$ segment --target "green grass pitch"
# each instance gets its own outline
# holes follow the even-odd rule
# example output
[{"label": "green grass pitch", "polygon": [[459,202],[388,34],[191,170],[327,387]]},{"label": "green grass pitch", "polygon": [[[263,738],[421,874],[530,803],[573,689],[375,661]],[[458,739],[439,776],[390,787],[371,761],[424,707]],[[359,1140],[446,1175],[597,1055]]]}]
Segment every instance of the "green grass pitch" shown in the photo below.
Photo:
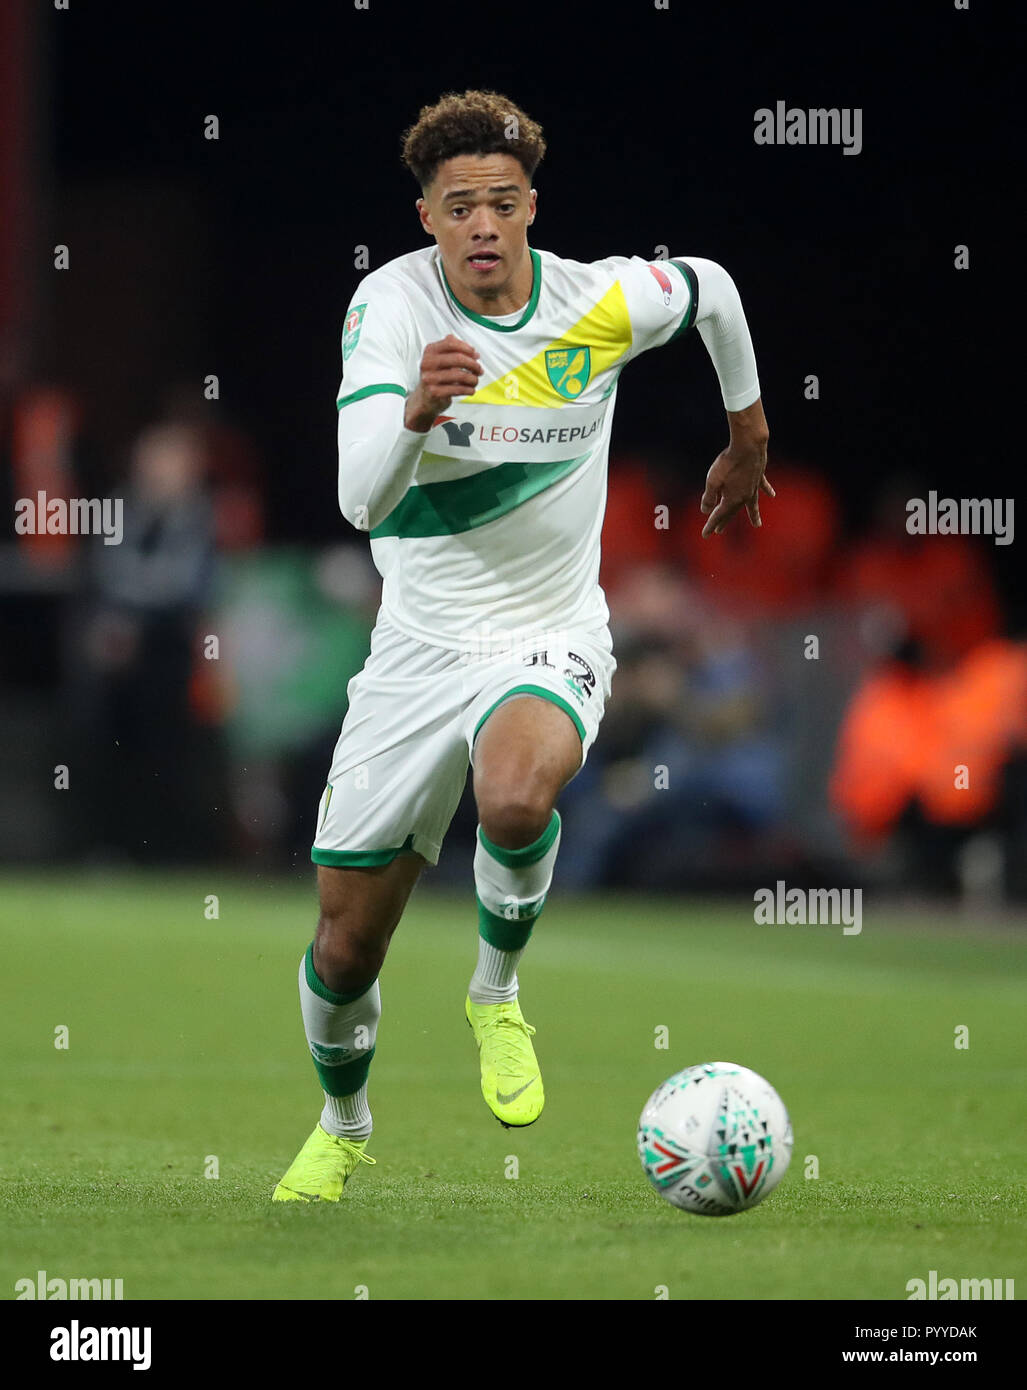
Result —
[{"label": "green grass pitch", "polygon": [[[911,1278],[1015,1278],[1019,1297],[1027,1287],[1024,1230],[1024,957],[1022,933],[1015,928],[865,912],[862,935],[844,937],[840,927],[755,926],[750,903],[561,897],[558,881],[521,968],[521,999],[543,1068],[548,1104],[538,1124],[524,1131],[504,1131],[481,1101],[475,1049],[461,1007],[476,951],[473,889],[460,899],[416,890],[381,978],[384,1013],[371,1074],[375,1168],[362,1167],[337,1205],[271,1206],[270,1191],[317,1120],[321,1097],[300,1027],[295,974],[316,917],[313,884],[211,874],[56,878],[15,873],[0,878],[3,960],[0,1292],[13,1299],[18,1278],[122,1278],[126,1299],[656,1299],[904,1299]],[[700,1218],[673,1210],[646,1183],[635,1153],[635,1122],[650,1091],[679,1067],[712,1059],[740,1062],[768,1076],[790,1108],[797,1144],[784,1182],[761,1207],[728,1219]],[[219,919],[205,918],[205,896],[218,894]],[[954,1046],[958,1027],[968,1028],[969,1048]]]}]

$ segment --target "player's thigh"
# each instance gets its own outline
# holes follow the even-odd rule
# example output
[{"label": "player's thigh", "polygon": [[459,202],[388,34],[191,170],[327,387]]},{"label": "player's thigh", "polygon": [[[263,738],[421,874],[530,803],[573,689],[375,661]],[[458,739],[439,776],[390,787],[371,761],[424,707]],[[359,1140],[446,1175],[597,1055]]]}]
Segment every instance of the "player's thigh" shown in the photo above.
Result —
[{"label": "player's thigh", "polygon": [[582,757],[581,738],[572,720],[561,707],[546,699],[531,695],[517,695],[503,701],[488,717],[475,739],[473,760],[475,797],[479,810],[499,802],[515,801],[547,810],[561,790],[580,768]]},{"label": "player's thigh", "polygon": [[318,864],[318,888],[320,905],[319,934],[341,933],[366,943],[386,946],[402,915],[425,862],[420,854],[408,852],[398,855],[389,863],[377,866],[338,868]]}]

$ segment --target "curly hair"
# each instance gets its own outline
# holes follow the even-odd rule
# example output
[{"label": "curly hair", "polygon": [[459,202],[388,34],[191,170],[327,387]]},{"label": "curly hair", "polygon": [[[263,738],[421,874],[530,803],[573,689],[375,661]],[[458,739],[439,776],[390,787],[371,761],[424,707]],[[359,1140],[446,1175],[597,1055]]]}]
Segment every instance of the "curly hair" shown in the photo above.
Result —
[{"label": "curly hair", "polygon": [[546,149],[541,127],[505,96],[489,90],[469,90],[461,94],[447,93],[435,105],[422,107],[416,122],[403,135],[402,159],[425,190],[430,185],[443,162],[460,155],[510,154],[520,162],[530,183]]}]

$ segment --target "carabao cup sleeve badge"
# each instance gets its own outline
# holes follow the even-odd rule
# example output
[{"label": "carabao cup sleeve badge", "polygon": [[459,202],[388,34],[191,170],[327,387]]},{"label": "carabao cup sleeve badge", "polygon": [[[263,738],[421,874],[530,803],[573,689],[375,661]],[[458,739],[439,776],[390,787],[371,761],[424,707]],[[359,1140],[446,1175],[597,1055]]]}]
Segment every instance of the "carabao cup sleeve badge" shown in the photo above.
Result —
[{"label": "carabao cup sleeve badge", "polygon": [[345,322],[342,347],[344,361],[349,359],[357,345],[359,338],[367,304],[363,303],[353,307],[348,314]]}]

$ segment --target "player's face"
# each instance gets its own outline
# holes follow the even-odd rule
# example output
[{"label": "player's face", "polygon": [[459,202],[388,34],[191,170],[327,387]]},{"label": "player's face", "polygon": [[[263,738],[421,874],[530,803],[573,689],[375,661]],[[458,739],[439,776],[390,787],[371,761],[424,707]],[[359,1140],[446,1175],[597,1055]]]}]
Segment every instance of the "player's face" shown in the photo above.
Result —
[{"label": "player's face", "polygon": [[510,313],[527,301],[531,291],[532,271],[525,230],[534,221],[536,197],[518,160],[509,154],[455,157],[439,166],[434,181],[417,204],[423,228],[437,239],[449,285],[460,300],[474,307],[476,300],[494,313],[503,313],[508,300]]}]

